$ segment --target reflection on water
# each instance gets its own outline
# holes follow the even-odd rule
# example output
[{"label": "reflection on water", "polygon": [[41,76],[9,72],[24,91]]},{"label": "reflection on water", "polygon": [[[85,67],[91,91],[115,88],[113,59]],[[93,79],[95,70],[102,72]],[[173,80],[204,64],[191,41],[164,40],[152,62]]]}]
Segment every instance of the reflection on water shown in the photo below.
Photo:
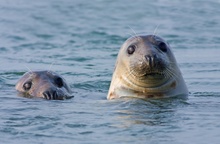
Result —
[{"label": "reflection on water", "polygon": [[177,111],[178,107],[183,107],[187,105],[187,103],[185,100],[175,99],[166,99],[158,100],[160,99],[154,100],[150,100],[128,99],[125,101],[120,101],[119,108],[121,108],[121,110],[116,110],[115,114],[117,115],[117,118],[120,122],[121,120],[120,127],[125,126],[125,127],[129,127],[135,124],[145,125],[150,126],[161,126],[168,125],[173,121],[178,122],[174,119],[179,119],[176,117],[172,117],[175,116],[175,112]]}]

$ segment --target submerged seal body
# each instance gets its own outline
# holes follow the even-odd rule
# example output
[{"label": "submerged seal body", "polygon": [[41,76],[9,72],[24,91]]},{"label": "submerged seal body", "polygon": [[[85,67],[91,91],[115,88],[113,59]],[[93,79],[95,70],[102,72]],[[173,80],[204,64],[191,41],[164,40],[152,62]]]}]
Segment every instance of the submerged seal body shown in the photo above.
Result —
[{"label": "submerged seal body", "polygon": [[38,97],[47,99],[52,100],[60,100],[72,98],[72,92],[70,88],[66,82],[66,80],[56,73],[51,71],[33,71],[25,73],[21,78],[20,78],[15,87],[17,91],[18,91],[20,95],[28,97]]},{"label": "submerged seal body", "polygon": [[164,40],[158,36],[152,35],[137,35],[132,37],[125,41],[120,50],[117,59],[108,94],[107,99],[114,99],[122,97],[152,98],[173,97],[188,97],[188,90],[177,64],[176,60],[172,52],[168,43]]}]

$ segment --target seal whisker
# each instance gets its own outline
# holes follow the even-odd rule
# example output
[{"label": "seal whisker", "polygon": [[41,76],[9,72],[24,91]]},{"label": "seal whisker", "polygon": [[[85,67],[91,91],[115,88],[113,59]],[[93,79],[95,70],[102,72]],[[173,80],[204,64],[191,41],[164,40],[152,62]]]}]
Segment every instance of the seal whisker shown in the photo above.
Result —
[{"label": "seal whisker", "polygon": [[[124,74],[124,76],[125,74],[127,79],[122,79],[125,80],[127,82],[131,83],[131,81],[128,81],[129,78],[132,74],[132,70],[128,71],[130,70],[126,70]],[[115,87],[119,87],[120,85],[120,81],[118,81],[115,83]]]},{"label": "seal whisker", "polygon": [[52,67],[55,63],[55,61],[51,63],[49,68],[48,72],[51,71]]},{"label": "seal whisker", "polygon": [[128,34],[132,37],[136,37],[130,33],[126,33]]},{"label": "seal whisker", "polygon": [[[30,68],[25,65],[25,66],[29,71],[26,73],[30,76],[27,78],[32,79],[34,75],[34,73]],[[35,86],[35,84],[32,80],[31,84],[32,82],[32,88],[34,84]]]},{"label": "seal whisker", "polygon": [[28,73],[30,77],[32,76],[33,72],[30,68],[25,65],[24,66],[28,69],[29,73]]},{"label": "seal whisker", "polygon": [[[25,65],[25,67],[30,71],[26,74],[28,74],[30,79],[32,79],[34,74],[32,70],[28,67]],[[35,84],[32,80],[32,88]]]},{"label": "seal whisker", "polygon": [[135,36],[137,36],[137,33],[133,30],[135,29],[132,29],[129,25],[127,26],[131,29]]},{"label": "seal whisker", "polygon": [[128,25],[128,26],[132,31],[134,34],[134,36],[131,36],[137,38],[138,42],[140,39],[134,29],[132,28]]},{"label": "seal whisker", "polygon": [[175,80],[176,79],[179,77],[173,72],[175,70],[170,67],[166,69],[167,74],[171,77],[173,76]]},{"label": "seal whisker", "polygon": [[171,75],[169,71],[167,70],[166,69],[163,73],[163,76],[164,74],[165,78],[169,78],[170,74]]},{"label": "seal whisker", "polygon": [[158,33],[157,32],[160,25],[159,23],[154,30],[153,35],[154,36],[156,36]]},{"label": "seal whisker", "polygon": [[24,65],[28,70],[29,72],[33,73],[33,72],[28,66]]}]

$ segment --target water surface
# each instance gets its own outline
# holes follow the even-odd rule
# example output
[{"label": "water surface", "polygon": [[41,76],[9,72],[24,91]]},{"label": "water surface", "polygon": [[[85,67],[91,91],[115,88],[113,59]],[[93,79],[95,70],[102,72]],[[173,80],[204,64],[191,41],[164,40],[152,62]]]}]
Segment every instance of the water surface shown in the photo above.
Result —
[{"label": "water surface", "polygon": [[[205,144],[210,143],[215,144],[219,143],[220,115],[220,55],[220,28],[220,1],[213,0],[207,1],[189,0],[172,2],[167,0],[137,0],[133,2],[122,0],[117,1],[103,0],[86,1],[74,0],[56,0],[50,1],[40,0],[36,1],[20,0],[0,0],[0,7],[0,94],[1,98],[0,105],[0,135],[1,143],[52,143],[56,144],[63,143],[144,143],[185,144],[192,143]],[[107,101],[106,98],[117,54],[120,47],[125,40],[135,33],[153,34],[157,26],[158,28],[156,32],[170,43],[190,92],[189,100],[172,99],[158,100],[150,100],[128,99]],[[14,87],[18,79],[28,70],[52,70],[62,75],[67,80],[74,92],[74,99],[62,101],[48,101],[40,99],[29,99],[17,96]]]}]

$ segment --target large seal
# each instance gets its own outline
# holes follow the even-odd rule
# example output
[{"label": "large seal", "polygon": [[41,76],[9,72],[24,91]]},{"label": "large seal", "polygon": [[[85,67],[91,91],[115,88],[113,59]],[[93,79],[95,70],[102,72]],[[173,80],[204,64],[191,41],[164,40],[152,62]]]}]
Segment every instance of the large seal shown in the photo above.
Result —
[{"label": "large seal", "polygon": [[158,36],[152,35],[136,35],[126,40],[119,51],[114,72],[113,75],[108,94],[107,99],[114,99],[124,97],[152,98],[173,97],[188,97],[188,90],[177,64],[176,60],[172,52],[168,43],[164,40]]},{"label": "large seal", "polygon": [[72,92],[70,88],[66,82],[66,80],[56,73],[51,71],[32,71],[26,73],[20,78],[15,87],[19,94],[20,95],[27,97],[38,97],[47,99],[52,100],[60,100],[72,98]]}]

